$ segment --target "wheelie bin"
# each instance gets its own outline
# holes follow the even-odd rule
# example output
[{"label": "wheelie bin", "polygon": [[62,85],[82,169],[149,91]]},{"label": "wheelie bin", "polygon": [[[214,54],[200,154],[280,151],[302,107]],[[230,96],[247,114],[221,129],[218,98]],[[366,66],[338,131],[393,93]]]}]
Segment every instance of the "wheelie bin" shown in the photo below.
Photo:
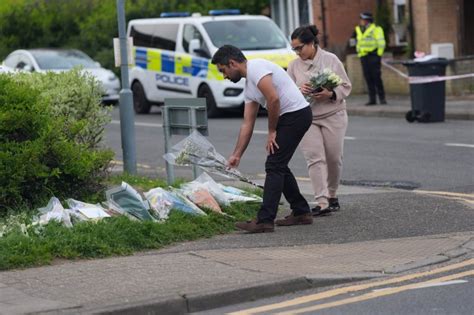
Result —
[{"label": "wheelie bin", "polygon": [[[422,83],[410,83],[411,106],[411,110],[407,112],[405,117],[408,122],[412,122],[416,121],[421,122],[443,122],[445,119],[445,80]],[[445,76],[446,68],[448,61],[444,58],[436,58],[425,61],[410,61],[402,63],[407,67],[410,78],[411,77],[416,77]]]}]

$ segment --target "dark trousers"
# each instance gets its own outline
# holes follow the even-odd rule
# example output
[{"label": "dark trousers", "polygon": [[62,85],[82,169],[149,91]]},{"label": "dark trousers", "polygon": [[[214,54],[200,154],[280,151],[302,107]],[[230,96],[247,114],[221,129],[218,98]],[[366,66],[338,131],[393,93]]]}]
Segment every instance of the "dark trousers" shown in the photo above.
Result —
[{"label": "dark trousers", "polygon": [[380,100],[385,100],[385,95],[383,83],[381,77],[381,57],[375,54],[370,54],[361,58],[362,67],[365,80],[367,84],[370,102],[376,102],[376,94],[378,94]]},{"label": "dark trousers", "polygon": [[259,223],[264,222],[273,222],[276,217],[279,203],[282,193],[283,193],[295,215],[303,214],[311,211],[309,205],[300,192],[297,182],[288,165],[302,138],[311,125],[312,119],[312,112],[309,106],[306,108],[280,116],[277,126],[277,132],[276,141],[279,147],[274,154],[268,155],[265,165],[266,175],[263,196],[263,202],[257,216]]}]

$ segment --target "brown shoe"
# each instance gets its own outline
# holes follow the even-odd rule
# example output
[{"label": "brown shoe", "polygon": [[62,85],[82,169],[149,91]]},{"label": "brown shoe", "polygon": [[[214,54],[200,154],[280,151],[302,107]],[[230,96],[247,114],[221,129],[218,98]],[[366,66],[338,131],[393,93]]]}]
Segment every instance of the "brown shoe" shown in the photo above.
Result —
[{"label": "brown shoe", "polygon": [[283,219],[277,220],[275,221],[276,225],[281,226],[303,225],[306,225],[314,223],[313,222],[312,214],[310,213],[306,213],[301,215],[295,216],[292,212],[291,214]]},{"label": "brown shoe", "polygon": [[236,222],[235,225],[236,228],[246,231],[250,233],[257,233],[274,232],[274,223],[257,223],[257,220],[253,220],[249,221],[246,221]]}]

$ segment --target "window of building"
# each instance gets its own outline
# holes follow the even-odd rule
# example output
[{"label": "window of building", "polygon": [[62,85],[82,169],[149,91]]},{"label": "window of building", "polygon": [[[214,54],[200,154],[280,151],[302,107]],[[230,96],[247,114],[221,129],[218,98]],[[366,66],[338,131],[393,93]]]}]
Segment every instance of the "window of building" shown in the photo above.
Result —
[{"label": "window of building", "polygon": [[299,17],[299,21],[300,25],[305,25],[310,24],[309,15],[309,4],[308,0],[298,0],[298,4],[299,12],[298,11]]},{"label": "window of building", "polygon": [[393,5],[394,23],[393,25],[396,45],[407,45],[407,34],[408,34],[406,22],[406,0],[394,0]]}]

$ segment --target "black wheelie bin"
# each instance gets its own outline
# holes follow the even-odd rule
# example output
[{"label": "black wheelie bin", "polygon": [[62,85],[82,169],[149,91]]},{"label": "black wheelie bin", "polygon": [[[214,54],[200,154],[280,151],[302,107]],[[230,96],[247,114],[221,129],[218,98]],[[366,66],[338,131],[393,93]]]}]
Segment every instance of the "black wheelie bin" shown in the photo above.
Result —
[{"label": "black wheelie bin", "polygon": [[[445,119],[445,80],[422,83],[410,83],[411,106],[411,110],[406,113],[406,120],[409,122],[419,121],[417,122],[443,122]],[[402,63],[408,68],[409,77],[414,77],[445,76],[446,71],[446,67],[448,63],[447,59],[443,58],[435,58],[425,61],[410,61]]]}]

